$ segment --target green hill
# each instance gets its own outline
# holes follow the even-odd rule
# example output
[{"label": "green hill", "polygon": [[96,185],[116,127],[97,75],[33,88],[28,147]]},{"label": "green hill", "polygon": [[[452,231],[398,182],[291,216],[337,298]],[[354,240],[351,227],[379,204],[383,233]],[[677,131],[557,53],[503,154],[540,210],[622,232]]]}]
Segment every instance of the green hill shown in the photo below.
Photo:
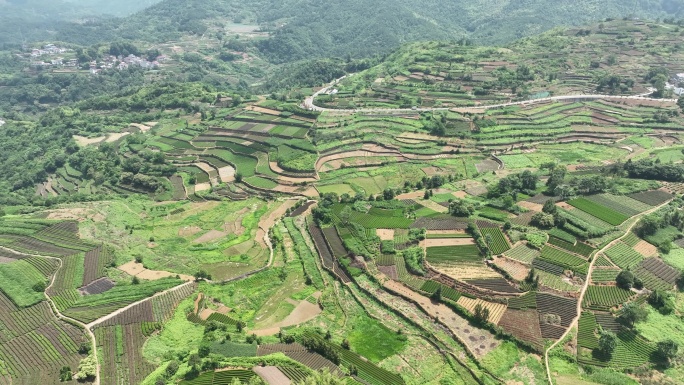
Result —
[{"label": "green hill", "polygon": [[446,2],[434,0],[419,2],[400,0],[325,2],[318,0],[287,0],[283,1],[261,0],[248,2],[209,0],[166,0],[128,18],[66,25],[60,28],[57,37],[62,40],[85,44],[116,40],[120,38],[156,41],[167,41],[188,34],[218,33],[230,35],[229,22],[257,24],[270,33],[270,37],[252,42],[269,58],[275,62],[334,56],[366,57],[386,53],[406,42],[426,40],[459,40],[465,38],[488,44],[497,44],[540,33],[558,26],[575,26],[610,18],[634,17],[647,18],[676,18],[684,16],[684,4],[671,0],[640,0],[636,2],[583,0],[567,3],[547,0],[505,1],[492,2],[483,0]]}]

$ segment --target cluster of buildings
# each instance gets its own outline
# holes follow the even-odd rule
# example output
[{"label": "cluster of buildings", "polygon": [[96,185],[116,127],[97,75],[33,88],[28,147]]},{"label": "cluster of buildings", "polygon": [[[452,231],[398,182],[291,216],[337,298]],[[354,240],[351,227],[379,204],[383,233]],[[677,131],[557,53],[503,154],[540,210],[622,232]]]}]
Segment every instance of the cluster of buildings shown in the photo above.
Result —
[{"label": "cluster of buildings", "polygon": [[[162,55],[151,61],[145,58],[132,55],[122,56],[106,55],[100,60],[89,61],[88,66],[92,74],[96,74],[103,70],[111,69],[124,70],[132,66],[137,66],[146,69],[154,69],[158,68],[160,64],[168,60],[168,56]],[[37,69],[41,68],[45,69],[50,68],[77,68],[82,64],[75,58],[67,59],[57,56],[74,50],[56,46],[55,44],[48,44],[39,49],[30,49],[30,66]],[[29,49],[24,50],[29,51]]]},{"label": "cluster of buildings", "polygon": [[667,89],[672,89],[674,94],[678,96],[684,96],[684,73],[679,73],[674,76],[670,79],[670,84],[669,82],[666,86]]},{"label": "cluster of buildings", "polygon": [[103,70],[110,69],[125,70],[132,66],[137,66],[146,69],[154,69],[158,68],[160,64],[168,60],[168,57],[164,55],[157,57],[154,61],[150,61],[144,58],[131,54],[125,57],[121,56],[107,55],[103,57],[102,61],[99,62],[95,61],[90,61],[90,69],[91,73],[96,74]]}]

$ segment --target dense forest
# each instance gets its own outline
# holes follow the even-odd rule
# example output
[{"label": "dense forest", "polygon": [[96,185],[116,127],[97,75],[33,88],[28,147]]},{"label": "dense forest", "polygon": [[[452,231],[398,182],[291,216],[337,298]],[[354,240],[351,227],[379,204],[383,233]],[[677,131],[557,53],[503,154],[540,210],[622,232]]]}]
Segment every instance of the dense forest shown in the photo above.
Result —
[{"label": "dense forest", "polygon": [[[248,2],[209,0],[166,0],[136,14],[123,18],[84,18],[77,23],[63,20],[59,15],[73,13],[73,7],[66,6],[52,12],[36,16],[23,7],[4,15],[3,30],[4,43],[19,43],[28,36],[36,40],[52,38],[84,45],[126,39],[160,42],[177,39],[184,34],[204,34],[224,25],[226,20],[246,24],[258,24],[262,29],[273,33],[270,38],[253,42],[267,58],[275,62],[285,62],[312,58],[337,57],[365,57],[387,52],[408,41],[455,39],[469,38],[480,43],[497,44],[536,34],[560,25],[576,25],[612,17],[677,18],[684,16],[684,4],[674,0],[640,0],[635,2],[587,0],[566,3],[547,0],[539,1],[501,1],[494,4],[485,0],[444,2],[431,0],[418,3],[405,0],[383,0],[372,2],[353,0],[332,3],[319,0],[289,0],[283,1],[261,0]],[[75,14],[83,14],[83,8]]]}]

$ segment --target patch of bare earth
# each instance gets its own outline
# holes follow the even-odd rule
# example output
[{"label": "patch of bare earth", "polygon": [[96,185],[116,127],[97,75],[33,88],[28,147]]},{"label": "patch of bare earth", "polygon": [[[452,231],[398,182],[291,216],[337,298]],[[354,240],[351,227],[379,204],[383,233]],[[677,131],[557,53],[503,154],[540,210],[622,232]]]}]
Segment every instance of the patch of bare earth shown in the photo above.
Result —
[{"label": "patch of bare earth", "polygon": [[251,332],[259,336],[264,336],[276,334],[284,327],[294,326],[302,324],[315,318],[323,311],[317,304],[313,304],[305,300],[300,302],[295,308],[284,320],[277,323],[266,329],[255,330]]},{"label": "patch of bare earth", "polygon": [[452,193],[456,198],[463,199],[467,197],[468,197],[469,194],[464,191],[457,191]]},{"label": "patch of bare earth", "polygon": [[424,241],[425,247],[453,246],[471,245],[475,244],[474,239],[470,238],[443,238],[441,239],[431,238]]},{"label": "patch of bare earth", "polygon": [[199,227],[195,226],[187,226],[178,230],[178,235],[182,237],[191,236],[196,234],[202,231],[203,230]]},{"label": "patch of bare earth", "polygon": [[517,203],[520,207],[527,209],[531,211],[540,212],[542,211],[543,205],[526,201],[522,201]]},{"label": "patch of bare earth", "polygon": [[658,252],[657,247],[643,240],[640,240],[634,247],[635,250],[641,254],[647,257],[652,257],[658,255]]},{"label": "patch of bare earth", "polygon": [[277,367],[273,366],[257,366],[252,369],[263,381],[270,385],[289,385],[292,383],[290,379],[281,372]]},{"label": "patch of bare earth", "polygon": [[218,169],[219,176],[220,178],[223,183],[227,183],[231,182],[235,180],[235,173],[236,173],[235,169],[231,166],[226,166]]},{"label": "patch of bare earth", "polygon": [[492,333],[486,330],[474,327],[465,319],[445,305],[433,302],[429,299],[407,288],[400,283],[392,280],[388,280],[382,285],[390,291],[410,300],[415,303],[429,315],[434,318],[438,319],[440,323],[447,327],[476,357],[482,357],[499,346],[500,343]]},{"label": "patch of bare earth", "polygon": [[446,235],[453,234],[465,234],[465,230],[427,230],[426,234],[429,235],[442,234]]},{"label": "patch of bare earth", "polygon": [[194,186],[195,190],[195,192],[198,192],[207,191],[211,189],[211,184],[209,183],[199,183]]},{"label": "patch of bare earth", "polygon": [[384,241],[390,241],[394,240],[394,230],[392,229],[376,229],[376,233],[379,238]]},{"label": "patch of bare earth", "polygon": [[132,261],[118,267],[119,270],[124,272],[132,276],[147,280],[158,280],[163,278],[179,276],[182,280],[189,281],[194,280],[194,277],[188,275],[178,274],[166,271],[158,271],[146,269],[143,264]]},{"label": "patch of bare earth", "polygon": [[203,243],[210,242],[224,237],[229,234],[228,233],[215,230],[210,230],[210,231],[196,239],[192,242],[197,244],[199,243]]},{"label": "patch of bare earth", "polygon": [[574,207],[565,202],[559,202],[555,205],[561,208],[566,210],[570,210],[574,209]]}]

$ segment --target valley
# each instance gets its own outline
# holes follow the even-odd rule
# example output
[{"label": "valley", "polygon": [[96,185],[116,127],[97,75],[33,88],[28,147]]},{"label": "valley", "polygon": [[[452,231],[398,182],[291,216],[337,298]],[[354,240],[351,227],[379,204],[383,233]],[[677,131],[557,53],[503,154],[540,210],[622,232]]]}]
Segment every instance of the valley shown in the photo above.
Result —
[{"label": "valley", "polygon": [[[70,42],[64,55],[78,57],[75,68],[30,68],[24,49],[4,52],[6,75],[0,75],[0,149],[0,384],[338,384],[393,385],[416,384],[678,384],[683,380],[681,324],[684,313],[684,223],[683,62],[680,23],[624,18],[545,32],[497,46],[476,45],[462,39],[408,42],[381,57],[313,60],[286,64],[252,46],[282,37],[283,31],[256,31],[257,3],[234,9],[245,23],[232,23],[229,43],[214,35],[224,27],[216,23],[200,36],[188,32],[160,43],[142,39],[88,46]],[[120,66],[127,53],[162,60],[153,68],[142,64]],[[176,5],[165,0],[148,11],[159,16]],[[212,1],[212,16],[219,19],[226,6]],[[276,14],[296,25],[299,19],[278,8]],[[138,24],[143,13],[125,20]]]}]

